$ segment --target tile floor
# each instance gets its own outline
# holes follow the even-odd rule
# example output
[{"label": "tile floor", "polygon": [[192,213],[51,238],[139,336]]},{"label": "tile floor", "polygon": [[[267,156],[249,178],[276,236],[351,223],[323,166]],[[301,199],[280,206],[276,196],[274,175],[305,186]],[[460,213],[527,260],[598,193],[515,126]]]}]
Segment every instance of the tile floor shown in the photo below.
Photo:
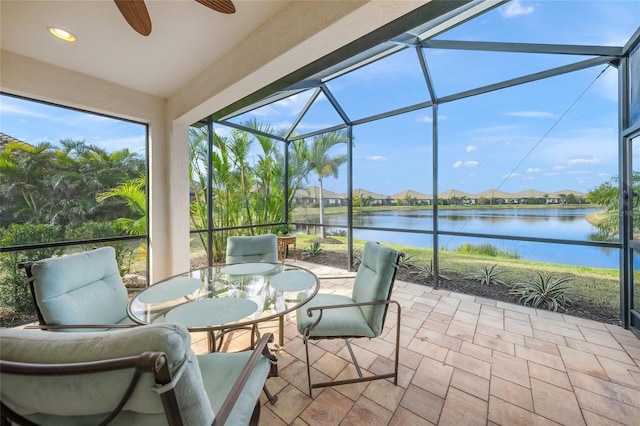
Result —
[{"label": "tile floor", "polygon": [[[295,314],[287,316],[285,326],[285,345],[277,350],[280,377],[268,379],[267,386],[279,399],[273,406],[264,397],[260,425],[458,425],[520,425],[543,424],[581,425],[640,425],[640,340],[630,332],[619,327],[570,316],[397,281],[392,297],[402,305],[400,368],[398,386],[387,380],[383,380],[314,390],[313,399],[308,396],[304,346],[295,326]],[[388,315],[385,331],[379,339],[356,339],[352,343],[362,367],[375,373],[392,367],[396,315]],[[318,379],[348,376],[355,374],[343,341],[333,340],[314,345],[311,351],[313,373]],[[299,265],[314,271],[321,279],[321,292],[350,293],[353,273],[324,266],[298,261]],[[206,339],[194,333],[194,350],[200,352],[206,351]],[[276,322],[260,327],[263,332],[277,332]],[[229,342],[229,350],[240,343],[241,335]]]}]

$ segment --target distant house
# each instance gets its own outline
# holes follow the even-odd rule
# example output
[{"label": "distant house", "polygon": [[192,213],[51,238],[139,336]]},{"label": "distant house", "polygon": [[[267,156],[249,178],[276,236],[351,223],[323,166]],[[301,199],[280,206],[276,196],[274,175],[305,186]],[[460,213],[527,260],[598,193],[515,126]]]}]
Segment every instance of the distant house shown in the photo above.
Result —
[{"label": "distant house", "polygon": [[[510,204],[515,205],[538,204],[582,204],[586,202],[586,193],[570,190],[563,190],[550,193],[530,189],[514,193],[510,193],[493,189],[476,194],[471,194],[453,189],[438,194],[438,199],[444,205],[499,205]],[[374,206],[393,205],[429,206],[434,204],[433,196],[409,189],[391,196],[382,195],[363,189],[357,189],[352,192],[354,205]],[[309,206],[319,204],[319,187],[313,186],[306,189],[297,191],[294,200],[298,205]],[[327,190],[323,190],[325,206],[346,206],[348,201],[347,193],[337,194]]]},{"label": "distant house", "polygon": [[[294,196],[294,202],[301,206],[318,206],[320,201],[320,188],[317,186],[311,186],[311,187],[304,189],[297,190]],[[325,206],[346,206],[346,199],[337,193],[323,189],[322,193],[323,195],[323,202]]]},{"label": "distant house", "polygon": [[581,192],[570,190],[562,190],[551,193],[548,193],[547,204],[555,204],[580,203],[578,204],[586,203],[586,194]]},{"label": "distant house", "polygon": [[516,204],[517,200],[513,194],[505,193],[507,192],[491,189],[474,195],[477,205],[493,205],[512,204]]},{"label": "distant house", "polygon": [[[392,203],[391,197],[384,195],[378,194],[367,190],[361,189],[355,189],[353,192],[353,203],[362,206],[372,206],[387,205],[391,205]],[[341,196],[346,198],[346,194],[342,194]]]},{"label": "distant house", "polygon": [[0,151],[4,151],[7,145],[11,142],[18,142],[24,144],[26,143],[18,139],[4,133],[0,132]]},{"label": "distant house", "polygon": [[517,200],[517,204],[545,204],[546,202],[545,196],[546,194],[540,191],[530,189],[523,191],[519,192],[511,195]]},{"label": "distant house", "polygon": [[476,205],[476,198],[470,194],[462,191],[454,190],[448,190],[438,195],[438,201],[442,200],[444,204],[449,205]]},{"label": "distant house", "polygon": [[408,205],[412,206],[429,205],[433,205],[433,196],[425,194],[412,190],[406,190],[391,196],[391,198],[395,205]]}]

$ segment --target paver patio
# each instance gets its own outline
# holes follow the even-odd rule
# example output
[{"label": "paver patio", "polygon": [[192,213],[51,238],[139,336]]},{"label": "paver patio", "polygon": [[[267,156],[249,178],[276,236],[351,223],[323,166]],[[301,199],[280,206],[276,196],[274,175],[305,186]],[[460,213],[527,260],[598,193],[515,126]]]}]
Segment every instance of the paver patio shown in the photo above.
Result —
[{"label": "paver patio", "polygon": [[[287,316],[285,326],[285,345],[277,350],[279,361],[279,377],[267,381],[268,389],[280,399],[272,406],[263,395],[261,425],[449,425],[497,425],[542,424],[589,425],[640,424],[640,340],[629,331],[617,326],[600,323],[576,317],[442,290],[397,280],[392,297],[402,305],[400,368],[398,386],[387,380],[313,390],[314,399],[308,397],[304,347],[295,325],[295,313]],[[395,315],[388,315],[385,331],[380,339],[355,339],[352,345],[363,368],[374,373],[392,369]],[[313,374],[324,379],[355,375],[342,339],[313,344],[310,353]],[[321,291],[350,294],[354,273],[316,264],[297,261],[298,264],[311,270],[321,279]],[[206,340],[203,335],[194,333],[194,350],[199,353],[206,351]],[[228,342],[228,350],[241,348],[245,336],[238,334]],[[260,330],[277,333],[277,322],[262,325]]]}]

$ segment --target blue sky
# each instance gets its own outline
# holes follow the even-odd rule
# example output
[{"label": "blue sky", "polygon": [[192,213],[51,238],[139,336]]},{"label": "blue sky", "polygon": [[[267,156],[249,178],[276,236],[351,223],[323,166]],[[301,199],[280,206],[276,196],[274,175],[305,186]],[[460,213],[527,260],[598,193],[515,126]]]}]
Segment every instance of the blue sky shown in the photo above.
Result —
[{"label": "blue sky", "polygon": [[3,95],[0,99],[0,131],[18,139],[35,145],[42,142],[49,142],[56,144],[62,139],[84,140],[89,143],[103,148],[110,152],[116,150],[127,148],[133,152],[138,152],[144,155],[146,136],[146,126],[140,124],[53,106],[37,102],[33,102],[19,98]]},{"label": "blue sky", "polygon": [[[438,112],[439,128],[438,192],[455,189],[474,194],[489,189],[498,189],[508,192],[536,189],[547,192],[569,189],[586,192],[617,175],[617,70],[599,66],[587,70],[441,105]],[[640,25],[640,0],[608,1],[535,1],[515,0],[441,35],[438,39],[622,46]],[[410,188],[428,194],[433,194],[431,133],[432,111],[427,109],[354,128],[354,186],[389,196]],[[144,149],[145,126],[2,96],[0,100],[0,131],[30,143],[55,142],[65,138],[82,139],[110,150],[125,148],[140,152]],[[330,89],[352,120],[429,99],[415,51],[409,49],[328,83]],[[434,81],[436,94],[442,96],[586,59],[559,55],[530,55],[429,49],[426,55],[427,64]],[[306,101],[305,95],[299,95],[254,112],[253,116],[275,127],[289,127]],[[327,99],[319,98],[311,114],[301,122],[299,130],[304,133],[338,123],[336,113],[329,111]],[[346,192],[346,166],[342,166],[337,179],[326,178],[325,188],[338,193]],[[230,132],[226,127],[215,127],[222,134]],[[345,147],[340,147],[335,154],[345,154]],[[312,178],[308,185],[318,184]]]}]

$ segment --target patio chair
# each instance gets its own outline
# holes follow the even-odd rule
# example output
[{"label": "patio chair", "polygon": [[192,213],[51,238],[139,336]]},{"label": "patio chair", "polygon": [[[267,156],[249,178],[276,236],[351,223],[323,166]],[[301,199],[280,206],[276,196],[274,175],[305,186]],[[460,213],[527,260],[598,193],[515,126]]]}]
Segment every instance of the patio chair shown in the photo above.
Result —
[{"label": "patio chair", "polygon": [[[312,397],[312,389],[317,388],[389,378],[393,378],[397,386],[401,309],[397,302],[390,299],[400,259],[403,254],[391,248],[382,246],[373,242],[367,242],[364,248],[361,263],[357,271],[351,297],[344,295],[319,293],[306,305],[296,311],[297,326],[305,345],[307,370],[310,397]],[[390,304],[396,305],[397,313],[394,372],[389,373],[364,376],[350,343],[350,338],[374,338],[380,336],[383,332],[387,311]],[[311,383],[311,368],[309,360],[309,340],[344,338],[357,373],[358,378]]]},{"label": "patio chair", "polygon": [[[255,262],[265,262],[274,263],[278,262],[278,257],[277,236],[274,234],[264,234],[257,236],[230,236],[227,238],[226,251],[226,264],[246,263]],[[284,319],[282,316],[278,318],[279,336],[279,343],[282,347],[284,339],[283,335],[284,331]],[[219,346],[222,346],[222,340],[226,334],[237,329],[230,328],[218,334],[220,341]],[[264,390],[266,395],[272,404],[277,401],[277,397],[273,396],[265,386]],[[252,340],[260,335],[256,324],[251,328]],[[209,338],[214,340],[215,346],[215,337],[210,334]]]},{"label": "patio chair", "polygon": [[278,262],[278,257],[277,236],[274,234],[265,234],[257,236],[230,236],[227,238],[226,253],[226,263],[230,264],[252,262],[269,262],[274,263]]},{"label": "patio chair", "polygon": [[254,350],[236,353],[216,353],[196,356],[191,349],[190,333],[182,325],[161,323],[108,332],[48,333],[24,329],[0,329],[1,352],[0,357],[0,423],[74,425],[96,424],[126,425],[235,425],[258,424],[260,412],[260,392],[277,361],[266,346],[272,335],[263,336]]},{"label": "patio chair", "polygon": [[[265,262],[274,263],[278,262],[278,257],[277,236],[274,234],[265,234],[257,236],[230,236],[227,238],[226,255],[226,263],[230,264],[256,262]],[[284,317],[279,317],[279,345],[283,346]],[[258,330],[255,326],[252,331],[257,334]]]},{"label": "patio chair", "polygon": [[100,329],[104,330],[136,326],[128,317],[126,309],[128,301],[127,290],[120,275],[113,247],[103,247],[92,250],[65,256],[56,257],[20,264],[19,266],[25,269],[29,286],[40,325],[30,327],[61,331],[80,331],[84,329]]}]

